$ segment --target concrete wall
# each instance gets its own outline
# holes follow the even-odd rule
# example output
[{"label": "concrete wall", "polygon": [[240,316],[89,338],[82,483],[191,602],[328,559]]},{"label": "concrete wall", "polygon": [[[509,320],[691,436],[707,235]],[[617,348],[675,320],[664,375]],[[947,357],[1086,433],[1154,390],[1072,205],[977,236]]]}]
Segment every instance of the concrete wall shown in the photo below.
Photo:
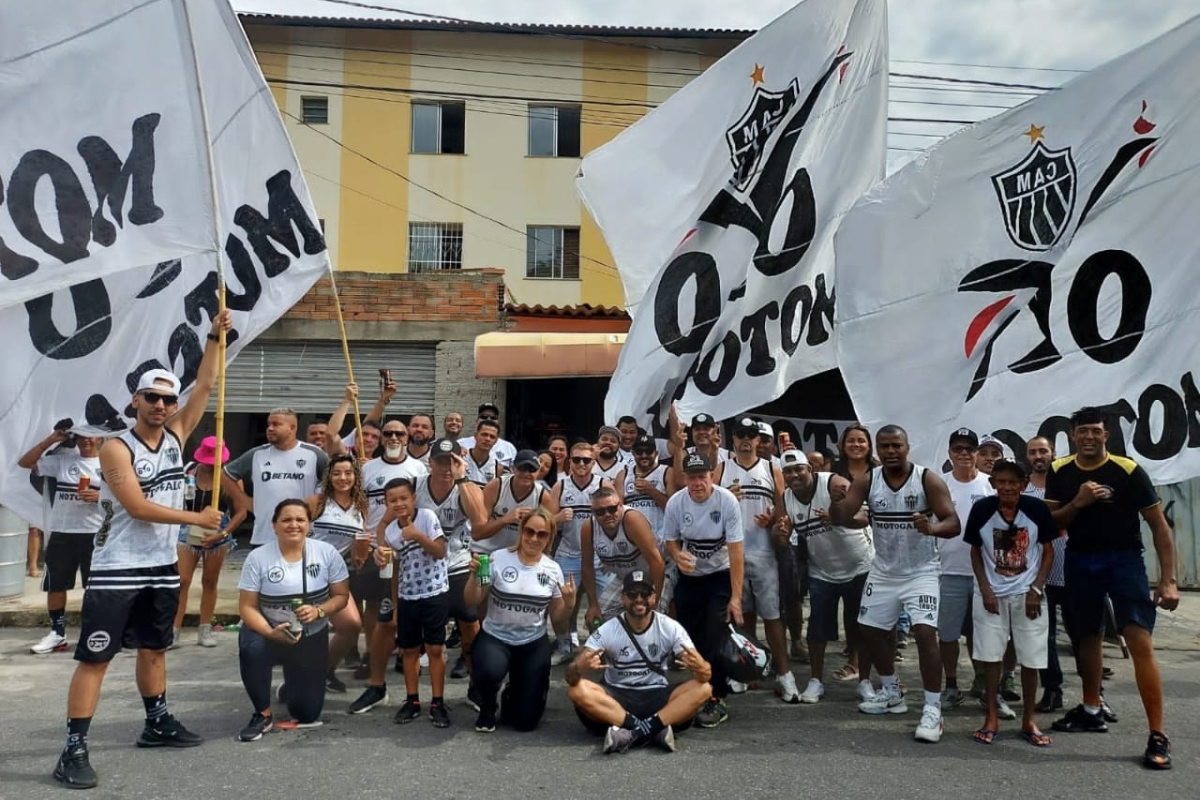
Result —
[{"label": "concrete wall", "polygon": [[457,411],[463,415],[465,435],[471,435],[478,406],[483,402],[493,402],[500,408],[501,420],[505,419],[506,380],[475,379],[474,341],[442,341],[436,347],[436,370],[435,413],[439,432],[442,420],[448,412]]}]

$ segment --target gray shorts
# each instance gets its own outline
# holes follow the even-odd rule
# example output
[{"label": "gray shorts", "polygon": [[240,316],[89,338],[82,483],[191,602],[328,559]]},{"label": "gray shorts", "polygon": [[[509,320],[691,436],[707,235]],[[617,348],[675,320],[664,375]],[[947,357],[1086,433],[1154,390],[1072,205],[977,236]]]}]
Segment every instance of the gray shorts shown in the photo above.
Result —
[{"label": "gray shorts", "polygon": [[941,575],[940,580],[940,592],[937,624],[939,641],[945,643],[957,642],[961,636],[971,637],[973,628],[972,623],[972,601],[974,590],[974,578],[970,576],[952,575]]},{"label": "gray shorts", "polygon": [[778,620],[780,616],[780,592],[778,563],[775,554],[769,551],[745,551],[744,556],[744,573],[742,602],[744,611],[756,613],[762,620]]}]

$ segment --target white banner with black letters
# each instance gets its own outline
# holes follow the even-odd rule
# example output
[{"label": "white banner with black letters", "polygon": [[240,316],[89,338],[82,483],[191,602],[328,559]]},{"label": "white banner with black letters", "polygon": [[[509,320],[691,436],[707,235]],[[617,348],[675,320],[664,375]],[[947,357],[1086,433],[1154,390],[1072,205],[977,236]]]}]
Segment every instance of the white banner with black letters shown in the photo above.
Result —
[{"label": "white banner with black letters", "polygon": [[189,255],[218,252],[196,73],[187,45],[183,0],[75,0],[71,2],[5,4],[0,32],[0,116],[4,121],[4,135],[0,140],[0,309],[68,287],[82,270],[99,279],[121,270]]},{"label": "white banner with black letters", "polygon": [[1157,484],[1172,483],[1200,474],[1200,397],[1195,376],[1200,364],[1200,236],[1197,206],[1200,184],[1200,17],[1146,45],[1023,105],[954,135],[868,193],[847,216],[838,234],[838,355],[843,374],[859,417],[871,426],[895,422],[909,430],[914,460],[941,463],[950,431],[963,425],[1017,442],[1037,434],[1049,435],[1064,453],[1069,415],[1081,405],[1101,406],[1112,415],[1110,450],[1138,459]]},{"label": "white banner with black letters", "polygon": [[[0,341],[4,342],[3,378],[0,382],[0,502],[28,519],[40,519],[41,505],[26,472],[15,467],[20,454],[49,434],[56,420],[71,418],[77,425],[118,426],[140,374],[161,365],[181,376],[185,389],[193,384],[212,316],[217,312],[216,258],[199,254],[97,277],[89,257],[57,268],[72,275],[70,288],[0,310]],[[221,212],[221,234],[228,305],[235,317],[229,348],[231,356],[291,307],[329,268],[324,240],[306,187],[277,108],[238,21],[226,2],[191,2],[201,79],[205,88]],[[84,126],[103,122],[109,106],[98,96],[92,105],[95,121],[76,114],[59,122]],[[160,160],[145,178],[158,187],[171,185],[179,176]],[[212,236],[210,220],[200,213],[184,230]],[[184,207],[171,206],[168,193],[155,193],[167,219]],[[135,41],[150,40],[167,32],[140,30]],[[65,70],[56,78],[73,82],[86,63],[75,70]],[[120,99],[127,89],[119,82],[110,88],[114,99]]]},{"label": "white banner with black letters", "polygon": [[584,159],[577,187],[615,256],[634,320],[606,399],[605,418],[611,422],[624,415],[663,420],[673,398],[683,418],[703,411],[721,418],[776,398],[794,381],[836,367],[832,333],[835,288],[833,234],[840,218],[860,194],[882,177],[886,155],[887,29],[885,0],[806,0],[754,35],[625,132]]}]

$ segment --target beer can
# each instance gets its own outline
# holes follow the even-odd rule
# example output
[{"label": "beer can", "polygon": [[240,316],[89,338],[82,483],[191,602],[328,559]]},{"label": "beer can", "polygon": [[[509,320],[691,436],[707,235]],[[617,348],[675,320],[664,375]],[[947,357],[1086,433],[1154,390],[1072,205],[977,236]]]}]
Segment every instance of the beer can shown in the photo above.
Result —
[{"label": "beer can", "polygon": [[788,450],[793,449],[790,435],[786,432],[782,432],[780,435],[780,448],[781,452],[785,452]]},{"label": "beer can", "polygon": [[490,555],[484,553],[477,556],[479,564],[476,575],[479,586],[488,586],[492,584]]},{"label": "beer can", "polygon": [[379,371],[381,390],[386,388],[388,384],[392,382],[392,374],[390,368],[380,368]]},{"label": "beer can", "polygon": [[[295,615],[289,626],[289,631],[294,635],[298,635],[303,633],[304,627],[302,622]],[[299,598],[293,598],[291,601],[291,607],[294,614],[305,602]]]},{"label": "beer can", "polygon": [[394,551],[392,547],[379,547],[380,552],[383,553],[388,562],[387,564],[379,569],[379,577],[386,580],[391,580],[393,576],[394,566]]},{"label": "beer can", "polygon": [[83,491],[89,489],[91,480],[89,476],[85,475],[81,475],[78,481],[78,491]]}]

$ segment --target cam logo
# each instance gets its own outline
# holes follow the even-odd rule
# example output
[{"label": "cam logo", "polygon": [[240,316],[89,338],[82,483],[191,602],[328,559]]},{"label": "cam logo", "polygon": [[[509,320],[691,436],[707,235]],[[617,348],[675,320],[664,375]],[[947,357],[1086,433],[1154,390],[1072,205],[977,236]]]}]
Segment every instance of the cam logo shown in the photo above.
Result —
[{"label": "cam logo", "polygon": [[176,447],[172,446],[166,450],[165,455],[166,459],[169,464],[176,465],[180,464],[180,450]]},{"label": "cam logo", "polygon": [[136,476],[142,480],[152,477],[155,472],[154,464],[148,459],[144,458],[137,460],[134,466]]},{"label": "cam logo", "polygon": [[550,585],[551,581],[551,576],[544,572],[539,572],[537,577],[539,584],[544,587]]},{"label": "cam logo", "polygon": [[507,567],[501,571],[501,579],[507,583],[514,583],[517,579],[517,572],[515,568],[511,567]]},{"label": "cam logo", "polygon": [[87,649],[93,653],[99,653],[108,648],[111,642],[111,637],[109,633],[105,631],[95,631],[87,637],[86,644]]},{"label": "cam logo", "polygon": [[710,520],[715,524],[719,524],[721,520],[721,512],[718,510],[714,510],[709,513]]},{"label": "cam logo", "polygon": [[[968,325],[964,339],[965,358],[980,358],[965,400],[970,401],[983,387],[990,372],[994,344],[1025,308],[1030,312],[1041,336],[1029,351],[1009,364],[1007,370],[1020,374],[1039,371],[1059,362],[1063,356],[1053,336],[1051,320],[1054,263],[1030,258],[992,260],[968,272],[959,283],[958,292],[1001,293],[1005,295],[982,309]],[[1152,287],[1143,265],[1127,251],[1112,249],[1093,253],[1081,263],[1070,285],[1065,318],[1077,349],[1100,364],[1118,363],[1133,353],[1144,334]],[[1016,165],[991,177],[1009,239],[1024,251],[1045,252],[1059,245],[1071,223],[1079,179],[1070,148],[1050,149],[1043,141],[1046,129],[1032,124],[1022,135],[1029,137],[1031,149]],[[1137,136],[1119,147],[1085,202],[1071,237],[1084,225],[1095,206],[1119,180],[1127,184],[1127,167],[1134,162],[1139,170],[1149,158],[1160,137],[1149,135],[1157,126],[1144,117],[1147,105],[1143,100],[1141,113],[1131,127]],[[1118,277],[1121,293],[1119,310],[1100,309],[1100,289],[1109,277]],[[1099,318],[1118,317],[1117,330],[1100,331]]]},{"label": "cam logo", "polygon": [[744,191],[757,173],[771,136],[784,121],[799,99],[799,81],[794,78],[788,86],[780,91],[771,91],[764,88],[762,81],[764,70],[756,65],[753,77],[755,84],[754,93],[742,116],[725,134],[734,171],[731,181],[739,190]]},{"label": "cam logo", "polygon": [[282,582],[284,575],[284,570],[278,566],[272,566],[267,573],[267,578],[268,582],[276,584]]},{"label": "cam logo", "polygon": [[918,503],[918,497],[914,494],[909,494],[904,497],[905,508],[910,511],[916,510]]},{"label": "cam logo", "polygon": [[298,459],[295,463],[297,468],[302,468],[306,465],[307,461],[306,459]]},{"label": "cam logo", "polygon": [[314,563],[307,566],[307,571],[310,578],[315,579],[319,577],[320,568],[320,564]]}]

